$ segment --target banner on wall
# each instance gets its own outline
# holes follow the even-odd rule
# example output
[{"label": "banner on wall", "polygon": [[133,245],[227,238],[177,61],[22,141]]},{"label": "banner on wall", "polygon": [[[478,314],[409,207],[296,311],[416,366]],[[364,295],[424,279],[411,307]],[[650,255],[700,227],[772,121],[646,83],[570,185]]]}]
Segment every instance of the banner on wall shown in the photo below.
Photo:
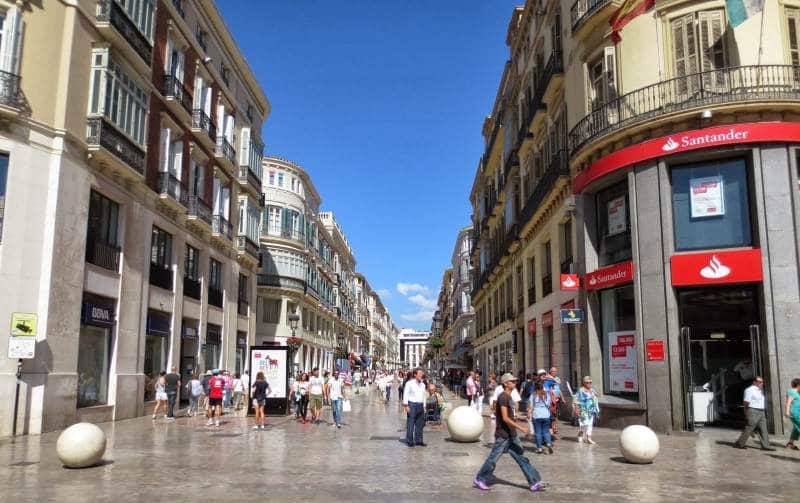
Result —
[{"label": "banner on wall", "polygon": [[718,175],[709,177],[696,178],[690,179],[690,196],[691,218],[703,218],[725,215],[723,177]]},{"label": "banner on wall", "polygon": [[627,228],[627,211],[625,201],[625,195],[623,195],[608,201],[607,206],[608,236],[612,236],[626,232]]},{"label": "banner on wall", "polygon": [[274,348],[253,348],[251,351],[251,384],[255,381],[255,377],[258,372],[263,372],[270,387],[270,399],[286,399],[287,395],[287,378],[288,374],[287,361],[287,349],[284,347],[276,347]]},{"label": "banner on wall", "polygon": [[607,353],[609,360],[609,375],[610,391],[623,392],[638,392],[638,382],[637,359],[635,344],[635,331],[620,331],[609,333],[607,339]]}]

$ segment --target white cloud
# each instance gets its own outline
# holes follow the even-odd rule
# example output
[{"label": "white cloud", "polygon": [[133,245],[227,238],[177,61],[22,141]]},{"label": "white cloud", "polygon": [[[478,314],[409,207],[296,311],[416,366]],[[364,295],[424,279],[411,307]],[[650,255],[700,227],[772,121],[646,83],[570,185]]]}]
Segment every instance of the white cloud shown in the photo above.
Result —
[{"label": "white cloud", "polygon": [[408,297],[408,301],[424,309],[435,310],[437,306],[437,299],[430,299],[420,294],[417,294],[412,296]]},{"label": "white cloud", "polygon": [[431,322],[435,311],[422,310],[414,313],[405,313],[400,316],[404,321],[415,322]]},{"label": "white cloud", "polygon": [[403,282],[397,284],[397,291],[405,296],[415,292],[420,293],[424,295],[430,295],[430,289],[426,286],[422,285],[418,283],[401,283]]},{"label": "white cloud", "polygon": [[384,288],[376,291],[377,294],[384,300],[391,298],[392,295],[391,290],[387,289],[388,288]]}]

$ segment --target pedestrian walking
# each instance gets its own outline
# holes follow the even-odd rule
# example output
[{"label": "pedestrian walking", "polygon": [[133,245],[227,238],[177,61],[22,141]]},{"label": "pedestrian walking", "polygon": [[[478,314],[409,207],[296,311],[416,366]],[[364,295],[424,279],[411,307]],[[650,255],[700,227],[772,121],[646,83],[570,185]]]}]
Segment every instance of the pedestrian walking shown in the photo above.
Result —
[{"label": "pedestrian walking", "polygon": [[495,395],[494,396],[495,391],[498,386],[496,379],[496,375],[494,372],[490,372],[488,376],[487,384],[485,388],[490,395],[490,401],[491,419],[495,420],[496,418],[494,410],[494,403],[492,399]]},{"label": "pedestrian walking", "polygon": [[197,374],[193,374],[186,386],[186,391],[189,398],[189,407],[186,414],[187,416],[192,417],[197,416],[199,400],[203,394],[203,387],[201,382],[199,379]]},{"label": "pedestrian walking", "polygon": [[344,384],[344,380],[341,376],[338,370],[334,370],[332,377],[328,381],[326,388],[326,394],[329,398],[331,404],[334,422],[334,426],[341,429],[342,423],[342,414],[343,402],[346,398]]},{"label": "pedestrian walking", "polygon": [[223,376],[225,381],[224,394],[224,407],[226,411],[231,408],[232,403],[233,385],[233,378],[229,371],[225,370]]},{"label": "pedestrian walking", "polygon": [[212,377],[209,381],[209,405],[207,426],[216,425],[214,426],[219,427],[219,419],[222,415],[224,391],[225,387],[225,380],[223,376],[221,376],[219,370],[214,370],[212,373]]},{"label": "pedestrian walking", "polygon": [[296,413],[296,418],[304,423],[307,423],[307,415],[309,399],[309,375],[304,372],[296,384],[296,393],[295,395],[297,404]]},{"label": "pedestrian walking", "polygon": [[402,403],[403,399],[403,394],[404,390],[406,373],[401,369],[398,373],[398,401]]},{"label": "pedestrian walking", "polygon": [[260,430],[264,429],[264,407],[266,403],[266,399],[271,393],[270,387],[263,373],[264,372],[257,372],[256,379],[252,387],[252,393],[254,401],[255,417],[255,423],[254,430]]},{"label": "pedestrian walking", "polygon": [[320,418],[323,405],[324,389],[324,379],[320,377],[319,368],[316,367],[312,369],[312,375],[309,381],[309,391],[310,397],[309,401],[311,410],[312,422],[313,424],[317,424]]},{"label": "pedestrian walking", "polygon": [[482,415],[483,409],[483,403],[485,398],[484,393],[484,389],[481,381],[482,377],[482,371],[476,371],[474,376],[475,388],[475,395],[473,399],[473,405],[475,409],[478,413]]},{"label": "pedestrian walking", "polygon": [[163,406],[163,413],[166,418],[167,412],[167,405],[168,397],[166,391],[166,378],[165,380],[166,373],[165,371],[161,371],[155,385],[155,400],[156,404],[153,412],[152,419],[156,421],[158,412]]},{"label": "pedestrian walking", "polygon": [[797,450],[799,449],[795,443],[800,437],[800,378],[796,378],[791,381],[791,387],[787,392],[787,396],[785,406],[785,416],[790,419],[793,426],[789,441],[786,446],[788,449]]},{"label": "pedestrian walking", "polygon": [[355,370],[354,374],[353,375],[353,383],[355,390],[355,394],[359,394],[362,378],[362,374],[359,370]]},{"label": "pedestrian walking", "polygon": [[551,396],[552,400],[551,409],[551,426],[550,428],[552,439],[558,439],[558,416],[562,399],[561,383],[561,379],[558,375],[558,371],[557,367],[553,366],[548,373],[545,388]]},{"label": "pedestrian walking", "polygon": [[551,422],[551,410],[552,398],[551,394],[546,391],[542,383],[536,383],[531,400],[533,421],[535,434],[536,452],[542,454],[544,445],[547,449],[549,454],[553,454],[552,440],[550,432]]},{"label": "pedestrian walking", "polygon": [[522,415],[530,417],[529,411],[530,405],[530,400],[534,390],[533,375],[528,372],[522,382],[520,388],[520,392],[521,400],[518,408],[520,415]]},{"label": "pedestrian walking", "polygon": [[167,413],[167,421],[175,421],[174,413],[174,409],[177,398],[178,391],[181,385],[180,375],[177,372],[177,367],[172,367],[170,373],[165,376],[165,390],[167,397],[168,410]]},{"label": "pedestrian walking", "polygon": [[[499,397],[505,390],[505,386],[501,383],[496,385],[493,389],[489,389],[493,392],[493,394],[490,400],[490,405],[492,409],[493,415],[493,419],[495,419],[497,414],[496,407],[496,402]],[[515,415],[518,416],[519,401],[521,403],[522,398],[516,386],[511,390],[512,399]],[[515,378],[515,382],[517,382]]]},{"label": "pedestrian walking", "polygon": [[470,371],[466,380],[466,393],[468,402],[468,406],[472,407],[475,399],[475,373],[472,371]]},{"label": "pedestrian walking", "polygon": [[212,370],[207,370],[202,379],[201,382],[203,389],[202,401],[200,405],[207,413],[209,406],[209,401],[208,397],[209,391],[209,382],[212,376]]},{"label": "pedestrian walking", "polygon": [[328,394],[328,383],[330,380],[330,371],[323,371],[323,406],[329,406],[330,402]]},{"label": "pedestrian walking", "polygon": [[394,376],[392,372],[389,372],[386,377],[385,398],[385,402],[388,403],[390,402],[391,393],[394,383]]},{"label": "pedestrian walking", "polygon": [[764,383],[762,376],[756,376],[752,385],[747,388],[744,393],[743,405],[747,423],[741,435],[734,444],[734,447],[742,449],[746,448],[746,442],[754,431],[758,431],[760,438],[762,450],[771,451],[777,450],[770,446],[767,428],[766,417],[766,399],[763,391]]},{"label": "pedestrian walking", "polygon": [[233,407],[236,412],[242,408],[244,392],[243,382],[239,373],[235,373],[233,380]]},{"label": "pedestrian walking", "polygon": [[249,398],[251,389],[250,384],[250,377],[247,370],[244,370],[240,377],[242,385],[243,391],[244,412],[243,415],[247,416],[249,405]]},{"label": "pedestrian walking", "polygon": [[425,386],[423,383],[423,370],[418,368],[413,371],[413,378],[406,383],[404,391],[403,406],[407,415],[406,436],[405,440],[408,447],[421,446],[426,446],[423,440],[423,431],[425,424]]},{"label": "pedestrian walking", "polygon": [[521,469],[527,481],[529,489],[533,492],[542,491],[548,484],[542,481],[541,475],[524,455],[524,449],[518,437],[517,431],[527,435],[528,429],[524,426],[520,426],[516,421],[513,415],[514,408],[512,396],[512,392],[515,388],[517,380],[512,374],[508,373],[501,377],[501,383],[504,389],[497,400],[497,414],[499,418],[495,432],[495,442],[492,449],[473,482],[474,487],[483,490],[490,490],[489,483],[495,469],[498,460],[504,453],[509,453]]},{"label": "pedestrian walking", "polygon": [[574,398],[574,404],[575,414],[579,419],[580,431],[578,439],[579,443],[586,442],[592,445],[596,445],[592,438],[592,434],[594,422],[599,415],[599,404],[598,397],[593,388],[593,382],[591,376],[585,376],[582,381],[582,386],[577,392]]}]

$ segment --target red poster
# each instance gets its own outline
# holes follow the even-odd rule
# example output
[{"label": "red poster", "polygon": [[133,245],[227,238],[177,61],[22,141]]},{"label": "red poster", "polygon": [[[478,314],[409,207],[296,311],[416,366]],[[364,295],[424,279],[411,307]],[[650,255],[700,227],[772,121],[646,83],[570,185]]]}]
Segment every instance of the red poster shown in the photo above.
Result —
[{"label": "red poster", "polygon": [[647,361],[664,361],[665,357],[664,348],[664,341],[662,340],[648,339],[646,342],[646,349]]},{"label": "red poster", "polygon": [[544,328],[551,327],[553,326],[553,315],[552,311],[548,311],[542,315],[542,324]]},{"label": "red poster", "polygon": [[633,261],[613,265],[586,274],[585,286],[586,290],[594,290],[606,288],[620,284],[628,283],[633,281]]},{"label": "red poster", "polygon": [[760,249],[747,249],[743,250],[709,252],[673,255],[670,260],[672,282],[673,286],[684,286],[714,284],[745,283],[760,282],[763,278],[762,266]]},{"label": "red poster", "polygon": [[561,274],[560,279],[561,291],[574,291],[579,289],[580,282],[578,274]]},{"label": "red poster", "polygon": [[527,326],[528,334],[532,336],[535,336],[536,332],[536,319],[531,319],[533,320],[529,320]]}]

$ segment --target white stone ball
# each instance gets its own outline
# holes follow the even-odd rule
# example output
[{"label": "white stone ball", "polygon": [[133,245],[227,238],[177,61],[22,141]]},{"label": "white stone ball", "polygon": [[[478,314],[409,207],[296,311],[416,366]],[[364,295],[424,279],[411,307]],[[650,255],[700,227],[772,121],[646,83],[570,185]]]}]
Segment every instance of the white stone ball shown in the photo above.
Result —
[{"label": "white stone ball", "polygon": [[459,406],[451,411],[447,419],[447,426],[453,440],[459,442],[474,442],[478,441],[484,429],[484,422],[481,414],[471,407],[467,406]]},{"label": "white stone ball", "polygon": [[106,436],[103,430],[95,424],[82,422],[70,426],[59,435],[56,446],[56,452],[63,465],[68,468],[83,468],[95,465],[102,459],[106,448]]},{"label": "white stone ball", "polygon": [[620,435],[620,450],[625,459],[629,462],[639,464],[645,464],[652,463],[659,451],[660,445],[657,435],[649,428],[643,425],[632,425],[625,428]]}]

